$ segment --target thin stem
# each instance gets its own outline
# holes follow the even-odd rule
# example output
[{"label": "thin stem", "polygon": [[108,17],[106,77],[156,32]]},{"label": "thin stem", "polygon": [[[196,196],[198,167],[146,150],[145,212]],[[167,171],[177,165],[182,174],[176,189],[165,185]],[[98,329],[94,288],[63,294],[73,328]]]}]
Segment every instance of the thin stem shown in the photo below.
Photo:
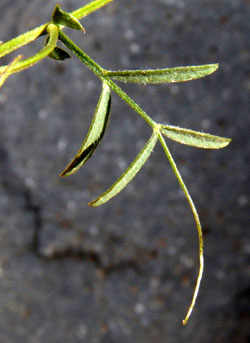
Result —
[{"label": "thin stem", "polygon": [[146,112],[141,109],[139,105],[134,102],[123,90],[112,81],[109,77],[105,75],[105,70],[100,66],[84,52],[66,35],[61,31],[59,33],[59,39],[64,43],[66,47],[74,53],[92,72],[104,82],[106,82],[110,88],[114,91],[135,111],[154,129],[157,125],[155,121],[152,120],[150,116],[148,116]]},{"label": "thin stem", "polygon": [[[57,41],[58,39],[58,35],[59,29],[57,25],[53,24],[49,24],[47,28],[47,31],[49,35],[49,40],[45,47],[38,52],[38,53],[34,55],[15,64],[11,71],[12,74],[18,72],[19,72],[30,67],[36,63],[40,61],[46,57],[53,51],[56,46]],[[8,68],[8,66],[3,66],[1,67],[0,68],[0,74],[5,72],[6,68]]]},{"label": "thin stem", "polygon": [[189,307],[185,318],[182,323],[186,325],[189,318],[195,305],[202,277],[204,265],[203,250],[203,239],[202,230],[198,214],[192,199],[183,180],[179,171],[172,156],[162,135],[160,131],[158,131],[158,137],[161,143],[165,153],[175,174],[182,189],[185,195],[191,209],[194,217],[198,233],[199,247],[199,263],[200,263],[198,275],[193,295],[191,303]]}]

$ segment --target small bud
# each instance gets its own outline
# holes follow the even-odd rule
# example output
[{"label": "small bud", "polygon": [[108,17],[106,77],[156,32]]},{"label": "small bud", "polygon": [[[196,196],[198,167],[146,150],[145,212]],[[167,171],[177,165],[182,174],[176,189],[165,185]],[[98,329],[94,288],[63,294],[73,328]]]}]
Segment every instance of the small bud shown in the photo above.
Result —
[{"label": "small bud", "polygon": [[63,25],[74,29],[77,30],[82,30],[85,34],[85,30],[79,21],[72,15],[66,12],[62,11],[59,5],[56,5],[56,6],[52,15],[52,19],[55,24]]}]

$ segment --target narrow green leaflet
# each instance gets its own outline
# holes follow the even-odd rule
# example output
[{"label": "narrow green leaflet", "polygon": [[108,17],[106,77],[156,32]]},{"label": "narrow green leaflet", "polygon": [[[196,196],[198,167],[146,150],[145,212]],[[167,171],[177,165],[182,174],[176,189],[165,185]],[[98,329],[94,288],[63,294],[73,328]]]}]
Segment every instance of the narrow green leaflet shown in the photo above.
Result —
[{"label": "narrow green leaflet", "polygon": [[210,64],[208,65],[191,66],[183,67],[179,67],[162,69],[148,70],[131,70],[115,71],[111,71],[105,70],[103,74],[116,81],[144,84],[171,83],[182,82],[196,79],[201,78],[210,74],[214,72],[218,69],[218,64]]},{"label": "narrow green leaflet", "polygon": [[56,6],[52,15],[52,19],[55,24],[63,25],[74,29],[77,30],[81,30],[85,32],[85,30],[81,24],[72,14],[62,11],[59,5],[56,5]]},{"label": "narrow green leaflet", "polygon": [[25,33],[20,35],[17,37],[10,40],[5,43],[0,44],[0,57],[4,56],[21,47],[35,40],[44,30],[46,26],[46,24],[38,27]]},{"label": "narrow green leaflet", "polygon": [[83,7],[76,10],[70,13],[75,17],[75,18],[80,19],[86,16],[102,7],[107,4],[113,1],[114,0],[96,0],[94,1],[93,1]]},{"label": "narrow green leaflet", "polygon": [[15,66],[23,56],[22,55],[18,55],[18,56],[14,58],[12,62],[10,63],[2,74],[0,74],[0,88],[1,88],[7,79],[12,73],[12,71]]},{"label": "narrow green leaflet", "polygon": [[102,90],[96,109],[92,122],[86,137],[83,143],[75,157],[60,175],[61,176],[67,176],[77,171],[91,156],[96,149],[98,145],[103,137],[106,129],[109,117],[110,110],[111,104],[111,93],[109,87],[104,81]]},{"label": "narrow green leaflet", "polygon": [[89,206],[96,207],[101,205],[108,201],[113,197],[123,190],[132,179],[133,179],[143,166],[151,154],[156,144],[157,140],[157,133],[153,131],[153,133],[148,141],[132,163],[120,177],[116,181],[112,186],[95,200],[90,203],[89,202]]},{"label": "narrow green leaflet", "polygon": [[[46,57],[53,51],[56,46],[56,45],[58,38],[58,29],[57,25],[53,24],[49,24],[47,28],[47,31],[49,35],[49,40],[47,45],[36,54],[15,64],[10,72],[14,73],[19,72],[30,67],[36,63],[37,63]],[[0,74],[5,72],[6,68],[8,68],[8,66],[1,66],[0,69]]]},{"label": "narrow green leaflet", "polygon": [[161,125],[160,129],[163,134],[170,139],[186,145],[207,149],[218,149],[226,147],[230,143],[231,139],[217,136],[201,132],[195,131],[174,126],[170,125]]}]

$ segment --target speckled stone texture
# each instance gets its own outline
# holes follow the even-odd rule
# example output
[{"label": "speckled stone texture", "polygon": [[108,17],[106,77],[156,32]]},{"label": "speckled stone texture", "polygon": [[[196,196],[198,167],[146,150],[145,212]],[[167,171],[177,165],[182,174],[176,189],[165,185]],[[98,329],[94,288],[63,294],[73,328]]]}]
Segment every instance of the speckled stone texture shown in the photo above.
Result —
[{"label": "speckled stone texture", "polygon": [[[188,325],[182,328],[181,322],[189,305],[198,269],[198,253],[197,234],[191,213],[160,146],[156,147],[154,153],[136,179],[115,199],[95,210],[86,205],[107,188],[134,158],[150,135],[150,130],[140,117],[114,94],[110,124],[103,140],[95,154],[77,174],[67,178],[58,178],[59,174],[77,151],[88,128],[101,88],[101,82],[74,58],[61,63],[48,59],[33,68],[11,77],[0,92],[0,343],[115,343],[250,342],[250,238],[250,180],[249,176],[250,158],[250,101],[250,4],[249,0],[137,0],[118,0],[81,21],[88,34],[65,30],[87,53],[104,67],[111,69],[159,68],[220,62],[220,68],[215,74],[203,79],[181,84],[147,86],[121,85],[155,120],[233,138],[229,148],[216,151],[205,151],[169,142],[170,147],[199,212],[205,235],[205,272],[197,304]],[[66,10],[74,10],[89,1],[0,0],[0,40],[7,40],[48,20],[57,2]],[[38,50],[43,44],[42,39],[20,50],[26,57]],[[3,58],[1,65],[11,58]]]}]

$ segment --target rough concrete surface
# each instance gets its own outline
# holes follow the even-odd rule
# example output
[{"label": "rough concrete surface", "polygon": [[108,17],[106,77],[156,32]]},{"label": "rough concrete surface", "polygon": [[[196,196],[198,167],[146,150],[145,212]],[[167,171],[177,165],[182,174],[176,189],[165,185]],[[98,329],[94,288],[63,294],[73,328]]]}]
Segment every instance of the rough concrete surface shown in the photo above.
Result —
[{"label": "rough concrete surface", "polygon": [[[77,151],[88,128],[101,88],[101,82],[74,58],[61,63],[48,59],[28,70],[11,77],[0,92],[0,343],[105,343],[246,342],[250,342],[250,240],[249,236],[250,222],[250,142],[249,138],[250,120],[249,104],[250,82],[250,4],[249,0],[136,0],[118,0],[81,21],[88,34],[65,30],[87,53],[104,67],[111,69],[159,68],[220,62],[220,68],[215,74],[203,79],[181,84],[147,86],[121,85],[153,118],[159,121],[233,138],[229,147],[216,151],[207,151],[169,142],[170,147],[199,212],[205,235],[205,271],[196,307],[187,326],[182,328],[181,322],[189,305],[198,269],[198,245],[195,225],[189,209],[160,146],[156,147],[150,159],[136,178],[119,196],[100,208],[88,208],[87,203],[103,192],[121,173],[134,158],[150,134],[150,130],[140,117],[114,94],[110,123],[105,136],[96,153],[78,173],[68,178],[58,178],[59,174]],[[89,1],[0,0],[0,40],[5,41],[48,20],[57,2],[66,10],[76,9]],[[44,44],[41,39],[20,51],[26,56],[33,54]],[[6,63],[15,53],[1,62]]]}]

